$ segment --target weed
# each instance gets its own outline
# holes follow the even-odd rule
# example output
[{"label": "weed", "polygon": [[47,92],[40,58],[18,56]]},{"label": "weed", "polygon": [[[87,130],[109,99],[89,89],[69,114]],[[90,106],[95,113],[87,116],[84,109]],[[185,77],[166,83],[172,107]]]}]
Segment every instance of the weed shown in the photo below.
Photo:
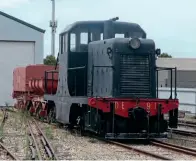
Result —
[{"label": "weed", "polygon": [[15,143],[14,150],[16,152],[18,152],[19,148],[18,147],[18,143]]},{"label": "weed", "polygon": [[1,124],[0,129],[0,138],[3,138],[4,137],[3,132],[3,126]]},{"label": "weed", "polygon": [[[26,160],[30,159],[29,158],[29,148],[30,144],[29,141],[27,128],[26,127],[25,136],[25,145],[24,146],[25,150]],[[25,123],[25,125],[26,125],[26,124]]]},{"label": "weed", "polygon": [[51,127],[46,127],[45,131],[46,135],[47,138],[51,139],[55,138],[54,137],[52,133]]},{"label": "weed", "polygon": [[54,152],[57,153],[58,153],[58,145],[55,145],[54,148]]}]

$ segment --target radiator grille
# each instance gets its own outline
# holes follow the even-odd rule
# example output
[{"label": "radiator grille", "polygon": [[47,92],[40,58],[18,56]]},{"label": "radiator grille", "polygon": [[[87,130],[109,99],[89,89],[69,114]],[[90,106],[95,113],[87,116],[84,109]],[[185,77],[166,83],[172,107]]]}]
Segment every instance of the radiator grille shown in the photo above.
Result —
[{"label": "radiator grille", "polygon": [[151,93],[150,86],[150,72],[149,57],[147,54],[146,56],[142,55],[123,54],[121,55],[120,56],[120,94],[121,96],[140,97],[150,97]]}]

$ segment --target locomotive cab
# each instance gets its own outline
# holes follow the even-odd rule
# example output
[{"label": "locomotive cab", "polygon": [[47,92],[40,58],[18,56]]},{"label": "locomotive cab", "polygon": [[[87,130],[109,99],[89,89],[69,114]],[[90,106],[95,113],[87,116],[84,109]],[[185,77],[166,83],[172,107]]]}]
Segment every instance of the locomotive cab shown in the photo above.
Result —
[{"label": "locomotive cab", "polygon": [[88,57],[88,53],[89,43],[102,40],[120,37],[127,38],[133,37],[142,38],[146,38],[146,34],[142,28],[137,24],[133,23],[119,22],[115,22],[114,19],[111,19],[106,21],[87,21],[77,22],[67,27],[60,35],[60,53],[59,57],[64,57],[62,65],[66,65],[67,69],[67,74],[65,73],[65,77],[67,75],[68,85],[68,95],[73,96],[87,96],[87,71],[89,58]]}]

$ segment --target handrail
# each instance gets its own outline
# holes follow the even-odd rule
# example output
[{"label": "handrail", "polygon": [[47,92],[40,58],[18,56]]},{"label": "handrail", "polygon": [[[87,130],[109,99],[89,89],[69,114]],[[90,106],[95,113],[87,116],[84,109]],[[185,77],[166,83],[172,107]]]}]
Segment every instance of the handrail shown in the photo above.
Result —
[{"label": "handrail", "polygon": [[174,69],[175,74],[174,72],[175,77],[174,80],[175,78],[174,87],[174,95],[175,95],[174,97],[176,100],[177,96],[177,69],[176,67],[172,68],[164,67],[155,67],[156,71],[156,86],[157,84],[156,89],[157,99],[158,97],[158,72],[161,71],[166,70],[171,72],[171,76],[170,80],[171,78],[170,83],[171,83],[170,88],[170,98],[168,99],[173,99],[173,90],[172,92],[173,84],[173,73],[172,73]]},{"label": "handrail", "polygon": [[[54,82],[55,81],[57,80],[55,79],[54,78],[54,74],[58,73],[60,71],[55,70],[51,70],[49,71],[45,71],[45,79],[44,77],[45,81],[45,84],[44,82],[45,87],[44,88],[46,93],[48,93],[47,86],[48,85],[47,82],[48,80],[52,80],[52,87],[51,94],[53,94]],[[48,76],[50,74],[52,74],[52,78],[49,79]]]}]

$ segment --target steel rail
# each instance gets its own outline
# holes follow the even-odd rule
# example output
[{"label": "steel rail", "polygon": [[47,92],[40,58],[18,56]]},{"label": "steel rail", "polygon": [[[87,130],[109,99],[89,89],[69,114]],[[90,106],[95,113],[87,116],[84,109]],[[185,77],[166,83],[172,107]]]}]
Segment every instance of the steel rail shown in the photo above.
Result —
[{"label": "steel rail", "polygon": [[114,141],[109,141],[107,140],[108,143],[112,143],[112,144],[120,146],[127,149],[132,150],[136,152],[138,152],[149,156],[153,157],[157,159],[167,160],[171,160],[173,159],[167,158],[167,157],[152,153],[153,152],[150,152],[143,150],[130,146],[126,144],[121,143]]},{"label": "steel rail", "polygon": [[4,149],[10,157],[14,160],[19,160],[14,156],[15,155],[11,153],[5,146],[6,145],[2,145],[4,144],[0,142],[0,147],[1,145],[2,149]]},{"label": "steel rail", "polygon": [[174,151],[179,152],[190,155],[195,156],[196,156],[196,150],[180,146],[168,143],[162,142],[154,139],[150,141],[151,144],[157,146],[167,149],[173,150]]},{"label": "steel rail", "polygon": [[[194,136],[195,137],[196,136],[196,132],[192,131],[185,130],[187,131],[184,130],[172,129],[172,133],[180,134],[186,136]],[[169,129],[168,131],[169,133],[171,129]]]},{"label": "steel rail", "polygon": [[194,125],[196,125],[196,118],[195,121],[182,120],[178,120],[178,123],[184,123]]},{"label": "steel rail", "polygon": [[[28,120],[28,125],[30,134],[33,140],[33,143],[35,147],[38,159],[41,160],[42,160],[41,154],[37,144],[37,142],[34,135],[32,130],[32,126],[31,126],[29,121]],[[33,151],[34,146],[33,149],[31,144],[30,147],[30,148],[32,152],[32,160],[34,157],[34,149]]]},{"label": "steel rail", "polygon": [[178,125],[183,126],[191,127],[192,128],[196,128],[196,122],[195,124],[183,122],[179,123],[178,124]]},{"label": "steel rail", "polygon": [[[2,148],[3,149],[4,149],[9,156],[14,160],[18,160],[15,156],[15,155],[11,153],[12,152],[8,150],[6,146],[2,143],[2,138],[4,137],[1,137],[0,140],[1,140],[0,145]],[[0,124],[1,128],[3,128],[6,120],[8,116],[7,117],[7,113],[6,109],[4,109],[2,110],[3,114],[3,118],[1,122],[1,126]]]},{"label": "steel rail", "polygon": [[[99,137],[94,135],[89,135],[97,139],[111,144],[120,146],[129,150],[132,150],[136,152],[141,153],[145,155],[147,155],[157,159],[166,160],[173,160],[167,157],[152,153],[153,152],[150,152],[136,148],[126,144],[121,143],[114,141],[109,140],[102,138]],[[42,131],[41,131],[41,135],[43,134],[43,136],[45,136]],[[34,122],[37,124],[37,123],[33,117]],[[39,125],[38,127],[40,130],[42,129],[39,128]],[[49,143],[48,140],[47,142]],[[47,141],[47,138],[46,139]]]},{"label": "steel rail", "polygon": [[43,144],[46,151],[49,157],[54,160],[59,160],[57,156],[54,151],[54,150],[51,145],[47,138],[43,132],[34,118],[32,118],[32,120],[34,123],[36,127],[39,132],[42,144]]}]

